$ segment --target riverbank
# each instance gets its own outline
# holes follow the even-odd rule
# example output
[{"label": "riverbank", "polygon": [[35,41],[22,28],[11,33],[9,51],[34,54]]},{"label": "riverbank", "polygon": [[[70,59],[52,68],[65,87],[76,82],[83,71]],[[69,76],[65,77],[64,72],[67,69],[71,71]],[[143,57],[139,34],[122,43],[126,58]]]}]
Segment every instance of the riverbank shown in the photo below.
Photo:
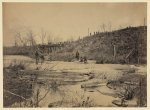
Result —
[{"label": "riverbank", "polygon": [[[49,107],[47,106],[56,107],[67,107],[80,106],[78,107],[87,106],[95,107],[102,106],[106,107],[111,106],[117,106],[112,103],[118,96],[117,95],[117,90],[111,89],[107,87],[107,83],[111,81],[117,81],[125,76],[129,76],[132,74],[140,75],[145,76],[146,74],[146,66],[144,65],[137,65],[139,66],[132,65],[110,64],[95,64],[95,61],[90,61],[86,64],[81,63],[76,61],[72,62],[55,61],[49,62],[51,61],[46,61],[42,64],[40,64],[36,65],[34,59],[31,59],[27,57],[21,56],[4,56],[4,68],[7,68],[11,63],[12,68],[14,64],[22,62],[22,65],[23,63],[25,67],[23,70],[19,70],[19,74],[22,73],[22,79],[24,79],[28,80],[35,76],[36,78],[36,83],[32,89],[36,93],[38,89],[40,92],[40,97],[44,96],[48,88],[50,88],[50,89],[44,98],[39,102],[38,106],[41,107]],[[16,107],[19,102],[15,102],[17,103],[10,105]],[[87,100],[87,99],[91,101],[86,103],[88,104],[84,104]],[[80,87],[83,85],[87,85],[87,87]],[[110,87],[114,86],[113,82]],[[136,104],[132,105],[136,107]],[[101,100],[101,99],[105,99],[106,100]],[[127,105],[130,106],[130,104]],[[103,84],[105,85],[100,85]],[[136,101],[135,99],[134,102]]]}]

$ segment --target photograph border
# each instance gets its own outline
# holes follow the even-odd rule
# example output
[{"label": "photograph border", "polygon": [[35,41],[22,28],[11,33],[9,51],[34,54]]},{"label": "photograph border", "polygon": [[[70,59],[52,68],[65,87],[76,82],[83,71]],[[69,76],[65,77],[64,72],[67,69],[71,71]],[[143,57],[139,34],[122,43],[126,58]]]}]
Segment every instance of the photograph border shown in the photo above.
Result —
[{"label": "photograph border", "polygon": [[54,110],[72,110],[76,109],[83,110],[87,110],[85,109],[92,110],[100,110],[98,109],[107,110],[123,110],[121,109],[135,110],[139,109],[148,110],[150,109],[150,87],[150,73],[149,75],[150,67],[149,69],[150,59],[149,61],[150,57],[150,38],[149,31],[150,27],[148,26],[150,23],[150,18],[149,14],[150,6],[149,0],[123,0],[125,1],[119,0],[70,0],[52,0],[3,0],[2,2],[1,0],[0,7],[1,14],[0,17],[1,22],[0,31],[1,35],[0,39],[1,43],[0,50],[0,68],[1,72],[0,79],[0,88],[1,86],[0,93],[1,93],[0,97],[2,100],[0,102],[0,109],[17,110],[23,109],[26,110],[30,110],[31,108],[3,108],[3,15],[2,4],[5,2],[30,2],[37,3],[35,2],[44,3],[42,2],[46,3],[61,2],[66,3],[70,2],[75,3],[91,3],[95,2],[99,3],[104,2],[109,3],[109,2],[113,3],[119,2],[123,3],[130,2],[147,2],[147,107],[129,107],[125,108],[119,107],[99,107],[83,108],[52,108],[32,108],[34,110],[38,109],[47,110],[51,109]]}]

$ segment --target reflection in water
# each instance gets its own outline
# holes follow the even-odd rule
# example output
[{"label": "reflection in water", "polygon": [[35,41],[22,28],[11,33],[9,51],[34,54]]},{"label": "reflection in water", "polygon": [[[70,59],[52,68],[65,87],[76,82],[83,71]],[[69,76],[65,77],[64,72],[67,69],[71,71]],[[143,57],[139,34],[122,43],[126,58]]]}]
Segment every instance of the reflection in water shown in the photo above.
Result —
[{"label": "reflection in water", "polygon": [[[67,84],[69,85],[62,85],[58,87],[57,91],[55,91],[51,90],[47,96],[40,104],[41,107],[46,107],[50,104],[54,104],[50,106],[59,106],[57,107],[61,106],[65,107],[78,106],[82,106],[82,103],[89,97],[91,101],[91,106],[115,106],[112,103],[112,102],[115,98],[113,96],[105,95],[99,92],[100,90],[105,91],[102,89],[106,89],[108,87],[104,86],[106,87],[101,86],[103,87],[93,88],[81,88],[81,84],[83,83],[76,83],[78,84],[71,85]],[[42,90],[44,90],[43,88]],[[44,91],[43,92],[44,94]],[[91,92],[92,91],[94,92]]]}]

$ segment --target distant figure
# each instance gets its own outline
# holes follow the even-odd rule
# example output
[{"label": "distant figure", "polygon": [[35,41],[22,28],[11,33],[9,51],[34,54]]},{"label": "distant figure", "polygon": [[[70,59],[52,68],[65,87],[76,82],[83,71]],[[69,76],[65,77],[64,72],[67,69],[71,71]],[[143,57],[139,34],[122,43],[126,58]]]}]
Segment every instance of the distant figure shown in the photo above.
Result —
[{"label": "distant figure", "polygon": [[44,59],[44,55],[41,55],[40,57],[41,61],[41,65],[43,63],[45,58]]},{"label": "distant figure", "polygon": [[35,53],[36,64],[38,64],[39,60],[39,54],[37,50]]},{"label": "distant figure", "polygon": [[87,57],[85,55],[83,59],[84,63],[87,63]]},{"label": "distant figure", "polygon": [[76,59],[79,60],[79,52],[77,50],[76,55]]},{"label": "distant figure", "polygon": [[80,57],[80,62],[83,62],[83,57]]}]

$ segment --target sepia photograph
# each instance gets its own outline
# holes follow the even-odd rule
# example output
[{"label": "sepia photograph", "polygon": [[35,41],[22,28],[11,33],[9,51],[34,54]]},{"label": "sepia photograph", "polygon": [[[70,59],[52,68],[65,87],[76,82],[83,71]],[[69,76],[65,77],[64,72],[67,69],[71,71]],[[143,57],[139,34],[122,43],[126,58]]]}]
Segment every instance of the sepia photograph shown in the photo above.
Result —
[{"label": "sepia photograph", "polygon": [[147,108],[147,23],[147,2],[79,2],[10,2],[2,2],[2,8],[3,48],[3,108],[71,108],[114,107],[136,107]]}]

